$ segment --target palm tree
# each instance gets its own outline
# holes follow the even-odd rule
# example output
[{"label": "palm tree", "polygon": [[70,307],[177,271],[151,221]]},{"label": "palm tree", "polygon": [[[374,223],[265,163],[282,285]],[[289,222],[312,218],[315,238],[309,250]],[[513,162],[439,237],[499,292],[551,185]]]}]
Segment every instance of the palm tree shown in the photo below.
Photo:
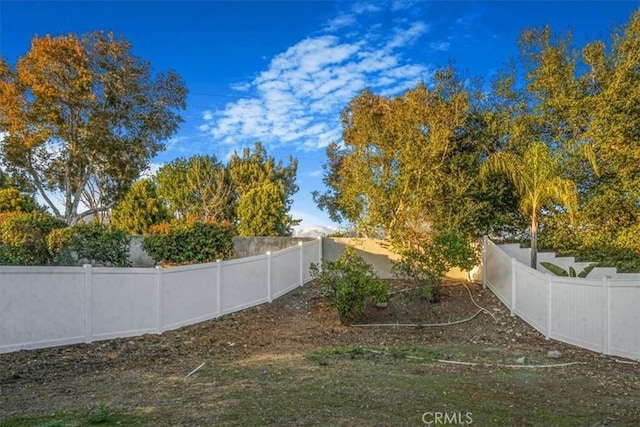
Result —
[{"label": "palm tree", "polygon": [[576,185],[572,180],[561,177],[558,158],[554,157],[546,144],[538,142],[528,147],[522,156],[508,152],[499,152],[490,156],[480,169],[480,177],[484,181],[489,173],[493,172],[506,174],[514,186],[520,198],[519,210],[530,219],[531,245],[531,267],[535,269],[537,264],[537,242],[539,223],[539,218],[542,208],[551,204],[558,204],[566,207],[570,214],[574,212],[577,206],[577,198]]}]

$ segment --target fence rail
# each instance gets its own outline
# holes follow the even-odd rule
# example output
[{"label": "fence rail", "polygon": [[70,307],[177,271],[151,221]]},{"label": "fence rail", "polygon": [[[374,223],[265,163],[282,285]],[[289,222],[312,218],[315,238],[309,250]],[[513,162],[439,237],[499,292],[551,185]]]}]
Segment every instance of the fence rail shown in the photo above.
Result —
[{"label": "fence rail", "polygon": [[598,279],[576,278],[554,276],[537,271],[509,256],[498,246],[486,238],[484,245],[485,257],[484,282],[509,309],[547,337],[606,354],[640,360],[640,280],[612,278],[607,276]]},{"label": "fence rail", "polygon": [[233,260],[164,269],[160,267],[151,268],[61,267],[16,267],[0,266],[0,353],[134,336],[150,333],[156,334],[214,318],[273,300],[311,280],[309,269],[310,263],[319,263],[322,258],[322,242],[318,239],[273,253]]}]

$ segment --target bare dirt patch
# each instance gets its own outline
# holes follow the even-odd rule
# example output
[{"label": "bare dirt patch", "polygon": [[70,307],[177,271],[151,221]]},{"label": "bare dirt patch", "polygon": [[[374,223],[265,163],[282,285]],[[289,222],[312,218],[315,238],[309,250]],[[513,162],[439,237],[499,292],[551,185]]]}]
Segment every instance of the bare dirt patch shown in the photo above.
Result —
[{"label": "bare dirt patch", "polygon": [[[448,326],[407,326],[365,327],[340,325],[335,311],[328,306],[322,289],[309,283],[274,302],[214,320],[156,335],[0,355],[0,425],[82,425],[85,415],[65,416],[65,412],[88,414],[100,407],[108,408],[121,423],[144,425],[323,425],[330,422],[354,425],[420,425],[424,411],[473,411],[478,425],[534,425],[555,411],[554,425],[640,425],[640,365],[621,361],[547,339],[507,311],[492,293],[475,284],[468,287],[456,283],[443,287],[440,303],[430,304],[411,297],[400,282],[389,282],[394,293],[387,308],[370,307],[355,324],[387,323],[452,324]],[[523,362],[528,365],[560,364],[576,362],[580,364],[548,369],[505,368]],[[473,366],[435,362],[436,359],[477,363]],[[560,358],[549,358],[548,351],[560,351]],[[478,313],[480,305],[488,311]],[[453,323],[472,317],[468,322]],[[309,354],[323,356],[309,359]]]}]

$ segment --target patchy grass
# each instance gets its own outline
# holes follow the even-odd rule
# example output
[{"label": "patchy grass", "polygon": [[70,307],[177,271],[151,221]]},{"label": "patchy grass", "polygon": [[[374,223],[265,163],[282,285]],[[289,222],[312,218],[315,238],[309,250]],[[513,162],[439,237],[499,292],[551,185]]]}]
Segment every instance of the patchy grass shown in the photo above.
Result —
[{"label": "patchy grass", "polygon": [[153,419],[149,417],[117,413],[113,413],[103,406],[101,406],[95,410],[86,412],[80,411],[60,412],[48,415],[36,417],[17,417],[5,420],[0,420],[0,426],[7,427],[22,427],[31,426],[54,427],[89,426],[144,426],[153,424]]}]

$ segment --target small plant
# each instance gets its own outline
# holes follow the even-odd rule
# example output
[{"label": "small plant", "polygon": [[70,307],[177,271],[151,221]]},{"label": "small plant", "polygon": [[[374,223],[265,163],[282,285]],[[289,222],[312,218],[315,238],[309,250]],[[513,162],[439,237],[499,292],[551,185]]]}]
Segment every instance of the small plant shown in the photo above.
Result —
[{"label": "small plant", "polygon": [[392,270],[396,277],[415,282],[419,289],[420,297],[430,302],[438,301],[439,286],[442,278],[453,267],[458,267],[465,270],[471,270],[478,262],[478,254],[466,239],[454,233],[433,236],[430,240],[423,241],[418,247],[401,251],[401,260],[394,263]]},{"label": "small plant", "polygon": [[540,262],[540,264],[553,273],[558,276],[567,277],[573,277],[586,278],[591,271],[597,266],[597,263],[593,263],[584,268],[581,272],[576,274],[576,270],[570,266],[568,271],[557,265],[549,262]]},{"label": "small plant", "polygon": [[101,405],[99,409],[93,414],[89,417],[89,423],[92,425],[103,424],[108,422],[110,417],[109,413],[103,405]]},{"label": "small plant", "polygon": [[356,253],[352,247],[347,247],[336,261],[323,261],[321,270],[317,264],[311,265],[311,274],[319,284],[326,287],[330,292],[331,305],[337,309],[341,323],[347,324],[356,316],[364,311],[367,303],[374,302],[386,302],[388,298],[385,283],[379,279],[372,266]]}]

